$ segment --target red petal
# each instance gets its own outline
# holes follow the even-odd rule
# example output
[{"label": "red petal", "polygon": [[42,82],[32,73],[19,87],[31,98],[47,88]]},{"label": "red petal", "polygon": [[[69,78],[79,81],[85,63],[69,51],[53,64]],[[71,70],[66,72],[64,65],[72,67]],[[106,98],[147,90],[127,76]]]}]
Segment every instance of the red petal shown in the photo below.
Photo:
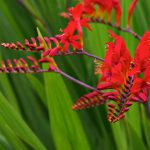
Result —
[{"label": "red petal", "polygon": [[88,23],[88,19],[85,19],[85,18],[81,20],[81,26],[85,26],[86,27],[91,31],[92,29]]},{"label": "red petal", "polygon": [[64,46],[63,47],[63,52],[66,52],[68,50],[70,43],[69,42],[65,42]]},{"label": "red petal", "polygon": [[52,49],[47,49],[49,50],[44,51],[42,55],[44,56],[42,57],[46,57],[48,54],[49,56],[49,54],[51,50]]},{"label": "red petal", "polygon": [[148,101],[148,95],[144,93],[140,92],[139,94],[139,98],[142,99],[142,100],[144,103]]},{"label": "red petal", "polygon": [[79,50],[83,49],[82,48],[81,43],[76,41],[73,41],[72,44],[73,47]]},{"label": "red petal", "polygon": [[52,58],[42,58],[38,61],[41,63],[53,63],[54,62]]},{"label": "red petal", "polygon": [[61,47],[59,46],[54,48],[50,51],[49,56],[54,57],[61,49]]},{"label": "red petal", "polygon": [[76,28],[76,23],[74,21],[70,21],[67,26],[64,30],[64,34],[74,35],[73,34]]},{"label": "red petal", "polygon": [[98,84],[97,89],[100,90],[109,89],[113,88],[114,84],[110,82],[106,82],[103,84]]},{"label": "red petal", "polygon": [[83,5],[81,4],[77,4],[73,9],[72,14],[74,19],[76,20],[80,19],[83,9]]},{"label": "red petal", "polygon": [[141,68],[140,67],[141,71],[145,66],[147,62],[150,57],[150,49],[149,51],[150,47],[150,31],[149,31],[145,32],[145,33],[140,41],[140,42],[136,50],[134,62],[136,63],[134,64],[139,64]]},{"label": "red petal", "polygon": [[127,24],[129,28],[130,25],[131,17],[133,13],[133,11],[138,1],[139,0],[133,0],[130,6],[128,14],[128,24]]}]

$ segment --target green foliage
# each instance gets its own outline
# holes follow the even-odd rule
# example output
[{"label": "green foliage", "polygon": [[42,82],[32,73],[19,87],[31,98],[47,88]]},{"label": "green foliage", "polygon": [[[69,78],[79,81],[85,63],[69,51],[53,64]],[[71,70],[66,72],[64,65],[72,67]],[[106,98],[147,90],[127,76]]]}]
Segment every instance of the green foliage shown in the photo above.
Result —
[{"label": "green foliage", "polygon": [[[114,124],[107,123],[106,107],[102,106],[86,110],[75,112],[70,108],[74,101],[82,95],[89,92],[88,90],[83,88],[76,84],[64,79],[60,75],[52,74],[26,75],[10,75],[0,74],[0,149],[8,150],[12,149],[17,150],[25,150],[29,149],[42,150],[84,150],[97,150],[101,149],[108,150],[128,150],[141,149],[143,150],[150,149],[149,135],[150,129],[150,122],[143,106],[136,105],[132,107],[126,118],[121,121]],[[42,36],[48,36],[58,34],[59,29],[65,27],[66,21],[59,16],[61,12],[66,11],[68,6],[74,5],[77,1],[57,0],[24,0],[22,4],[15,0],[0,1],[0,42],[10,41],[14,42],[18,40],[22,42],[24,38],[36,37],[37,35],[36,26],[40,29]],[[73,76],[94,86],[96,86],[98,79],[94,74],[93,68],[94,64],[92,60],[84,56],[69,56],[71,57],[60,58],[56,58],[57,63],[64,71]],[[107,29],[112,29],[104,25],[92,24],[93,31],[91,32],[84,30],[84,39],[85,49],[91,53],[104,58],[105,50],[105,44],[109,39],[107,35]],[[132,28],[141,35],[147,30],[149,29],[150,20],[148,16],[150,13],[149,0],[139,1],[138,5],[135,11],[132,23]],[[133,55],[138,42],[138,41],[126,33],[115,30],[118,34],[122,35],[126,42],[128,47]],[[2,48],[0,48],[0,59],[24,57],[29,54],[22,52],[12,52]],[[122,5],[124,14],[122,18],[122,25],[125,26],[127,18],[127,12],[131,0],[123,0]],[[34,55],[39,58],[39,55]]]}]

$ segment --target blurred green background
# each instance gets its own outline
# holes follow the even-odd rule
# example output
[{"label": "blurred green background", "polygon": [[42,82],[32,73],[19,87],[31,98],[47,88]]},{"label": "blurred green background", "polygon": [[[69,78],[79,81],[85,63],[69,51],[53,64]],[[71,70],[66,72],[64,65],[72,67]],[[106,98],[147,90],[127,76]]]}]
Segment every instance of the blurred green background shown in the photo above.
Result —
[{"label": "blurred green background", "polygon": [[[139,104],[134,104],[130,109],[125,118],[118,122],[113,124],[108,123],[107,118],[107,111],[106,106],[101,106],[81,111],[76,112],[71,109],[71,105],[76,101],[76,99],[90,91],[72,82],[65,79],[58,75],[52,73],[50,74],[26,75],[12,75],[0,74],[0,150],[28,150],[32,149],[39,150],[136,150],[150,150],[150,122],[147,116],[144,106]],[[66,26],[67,21],[60,17],[60,13],[67,10],[68,6],[74,6],[77,2],[77,0],[20,0],[0,0],[0,42],[14,42],[18,41],[23,42],[25,38],[37,37],[37,27],[39,28],[43,36],[53,36]],[[105,50],[105,43],[109,40],[107,30],[111,29],[122,36],[125,40],[129,49],[133,55],[139,41],[128,34],[113,29],[104,25],[96,24],[91,24],[93,31],[91,32],[84,30],[84,45],[86,50],[91,53],[104,58]],[[98,77],[94,75],[94,64],[92,59],[85,56],[66,56],[62,57],[57,57],[56,60],[59,66],[62,70],[84,82],[85,82],[95,87],[98,80]],[[149,0],[139,0],[132,19],[132,29],[141,35],[150,28],[150,9]],[[8,57],[9,59],[24,57],[31,55],[39,58],[40,54],[34,54],[22,52],[17,52],[1,48],[0,49],[0,59],[6,60]],[[127,16],[128,10],[131,0],[122,0],[123,15],[121,25],[125,27],[127,22]]]}]

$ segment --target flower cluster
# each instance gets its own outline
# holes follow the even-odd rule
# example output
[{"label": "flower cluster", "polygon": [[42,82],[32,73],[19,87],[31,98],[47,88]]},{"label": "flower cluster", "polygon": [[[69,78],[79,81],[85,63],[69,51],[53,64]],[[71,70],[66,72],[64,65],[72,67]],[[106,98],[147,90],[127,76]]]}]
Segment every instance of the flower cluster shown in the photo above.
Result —
[{"label": "flower cluster", "polygon": [[[128,14],[127,27],[126,29],[119,27],[121,19],[122,11],[120,0],[83,0],[83,2],[76,5],[75,7],[69,8],[67,13],[62,13],[61,16],[70,19],[65,29],[61,30],[61,33],[53,37],[44,37],[31,38],[31,41],[26,39],[23,45],[19,42],[13,43],[2,43],[1,46],[10,49],[15,50],[19,50],[29,52],[36,52],[41,53],[41,58],[37,60],[30,56],[27,58],[30,63],[22,58],[18,60],[14,59],[12,64],[12,60],[7,60],[7,65],[3,61],[0,68],[0,72],[7,73],[32,73],[53,72],[58,73],[63,76],[89,89],[94,91],[85,95],[78,99],[76,103],[71,107],[75,110],[79,110],[93,106],[100,105],[108,103],[108,121],[115,122],[123,118],[131,105],[135,102],[146,103],[148,100],[148,91],[150,87],[150,80],[149,76],[150,70],[150,31],[147,31],[142,38],[132,31],[130,29],[130,23],[132,14],[138,0],[133,0],[130,6]],[[91,31],[90,22],[92,22],[92,18],[99,18],[103,21],[105,17],[105,13],[109,14],[108,15],[108,21],[107,25],[111,25],[111,15],[113,8],[116,13],[116,23],[115,28],[129,33],[135,37],[141,39],[135,53],[135,57],[132,58],[129,51],[126,46],[125,42],[122,38],[111,31],[108,31],[110,36],[113,38],[114,42],[107,42],[107,51],[104,59],[99,58],[85,51],[84,52],[83,37],[83,33],[82,28],[85,27]],[[61,71],[52,57],[59,55],[71,55],[73,54],[82,54],[96,59],[96,66],[95,73],[101,75],[96,88],[93,87],[76,79]],[[40,66],[41,63],[49,63],[49,67],[47,70],[43,70]],[[98,7],[98,10],[95,8]]]},{"label": "flower cluster", "polygon": [[[99,94],[98,92],[90,93],[81,97],[73,107],[75,110],[82,109],[87,107],[91,106],[99,105],[105,103],[109,100],[113,100],[112,101],[117,104],[108,104],[109,108],[108,109],[109,113],[108,114],[108,120],[111,122],[115,122],[123,118],[125,115],[124,113],[128,111],[133,102],[139,102],[144,103],[148,101],[148,91],[150,88],[150,80],[149,76],[150,70],[150,40],[149,42],[150,35],[150,31],[146,32],[142,38],[136,50],[135,57],[133,58],[131,57],[129,52],[123,39],[111,31],[108,31],[110,35],[116,42],[107,42],[107,51],[105,56],[104,61],[96,66],[96,74],[101,74],[101,77],[98,83],[97,88],[99,91],[104,90],[111,89],[111,91]],[[142,75],[142,77],[139,76]]]},{"label": "flower cluster", "polygon": [[[109,121],[114,122],[118,120],[123,117],[125,112],[129,111],[129,103],[131,106],[132,102],[140,102],[144,103],[148,101],[148,90],[150,87],[148,75],[150,70],[149,68],[150,60],[149,61],[150,56],[149,47],[150,49],[149,41],[150,33],[149,31],[145,33],[140,42],[136,50],[136,53],[134,58],[131,57],[129,52],[127,48],[126,47],[125,43],[121,37],[114,34],[113,32],[109,31],[109,32],[111,36],[115,41],[115,43],[111,42],[107,43],[107,52],[104,61],[101,66],[101,73],[102,75],[99,81],[97,88],[101,90],[106,89],[113,89],[113,99],[117,104],[117,106],[113,105],[110,105],[108,117]],[[142,73],[144,77],[140,78],[140,76]]]}]

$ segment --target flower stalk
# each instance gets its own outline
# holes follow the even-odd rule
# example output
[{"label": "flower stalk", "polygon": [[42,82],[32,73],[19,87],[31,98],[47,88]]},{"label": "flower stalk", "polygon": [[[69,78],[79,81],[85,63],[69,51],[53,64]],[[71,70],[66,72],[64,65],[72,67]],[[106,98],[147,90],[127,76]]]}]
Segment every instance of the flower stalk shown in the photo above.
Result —
[{"label": "flower stalk", "polygon": [[125,32],[131,34],[132,36],[139,40],[141,40],[141,36],[139,35],[135,32],[131,30],[132,29],[128,27],[126,28],[125,28],[118,26],[115,24],[108,22],[105,21],[98,18],[91,18],[90,22],[93,23],[97,23],[107,25],[123,32]]}]

